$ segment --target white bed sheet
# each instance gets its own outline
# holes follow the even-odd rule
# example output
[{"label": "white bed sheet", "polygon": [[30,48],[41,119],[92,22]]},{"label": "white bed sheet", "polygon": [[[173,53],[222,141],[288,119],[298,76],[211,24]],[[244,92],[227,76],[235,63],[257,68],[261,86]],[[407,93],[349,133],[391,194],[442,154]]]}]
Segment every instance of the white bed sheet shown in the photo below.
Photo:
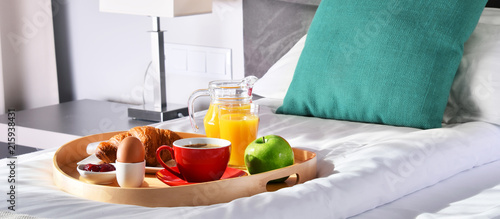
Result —
[{"label": "white bed sheet", "polygon": [[[17,180],[16,212],[50,218],[243,218],[345,218],[353,216],[357,218],[398,218],[405,217],[440,218],[455,214],[462,215],[470,211],[470,215],[480,216],[486,214],[491,217],[500,215],[498,203],[500,187],[498,172],[500,153],[500,127],[483,122],[476,122],[447,126],[439,129],[423,130],[410,128],[274,114],[275,109],[281,104],[281,100],[265,98],[257,101],[262,107],[259,135],[278,134],[287,139],[292,146],[314,151],[318,156],[318,178],[299,185],[273,192],[262,193],[251,197],[241,198],[228,203],[198,207],[152,208],[96,202],[75,197],[58,189],[52,181],[52,158],[56,149],[46,150],[24,155],[18,157]],[[158,127],[177,131],[192,132],[187,117],[162,123]],[[0,176],[8,176],[7,158],[0,162]],[[462,205],[473,205],[467,203],[481,204],[482,208],[466,210]],[[3,194],[7,193],[8,185],[7,180],[0,180],[0,184]],[[0,210],[7,210],[7,202],[1,201]],[[200,124],[204,113],[200,112],[196,117]]]},{"label": "white bed sheet", "polygon": [[442,218],[460,218],[483,219],[500,218],[500,174],[498,174],[500,169],[500,161],[496,161],[491,163],[465,171],[441,182],[408,195],[397,200],[353,217],[353,219],[405,218],[417,218],[421,219]]}]

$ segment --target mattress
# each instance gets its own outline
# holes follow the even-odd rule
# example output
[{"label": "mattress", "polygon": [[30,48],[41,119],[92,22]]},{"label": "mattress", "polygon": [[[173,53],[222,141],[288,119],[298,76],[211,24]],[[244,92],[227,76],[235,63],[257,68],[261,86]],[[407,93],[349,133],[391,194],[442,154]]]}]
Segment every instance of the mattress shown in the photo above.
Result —
[{"label": "mattress", "polygon": [[[228,203],[191,207],[159,207],[155,208],[105,203],[82,199],[60,190],[52,180],[52,161],[56,148],[18,156],[17,161],[15,213],[51,218],[305,218],[309,217],[320,218],[406,218],[410,217],[437,218],[455,215],[467,215],[491,217],[500,216],[499,196],[500,186],[500,177],[497,170],[500,165],[500,127],[486,122],[471,122],[446,126],[442,128],[424,130],[412,128],[276,114],[277,107],[281,105],[281,99],[263,98],[255,102],[261,106],[259,136],[276,133],[288,140],[293,147],[309,150],[317,153],[317,178],[291,187],[237,199]],[[155,126],[183,132],[192,132],[188,117],[160,123]],[[9,173],[8,159],[2,159],[1,175],[7,177]],[[9,188],[8,180],[0,180],[0,186],[4,192]],[[200,125],[205,112],[198,112],[195,117]],[[8,211],[9,202],[2,201],[2,211]]]}]

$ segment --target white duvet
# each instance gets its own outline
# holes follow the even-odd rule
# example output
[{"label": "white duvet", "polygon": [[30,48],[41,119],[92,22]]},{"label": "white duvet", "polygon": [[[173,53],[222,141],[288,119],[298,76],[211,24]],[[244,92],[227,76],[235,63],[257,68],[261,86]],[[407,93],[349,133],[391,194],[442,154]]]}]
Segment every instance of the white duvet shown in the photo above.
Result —
[{"label": "white duvet", "polygon": [[[52,218],[344,218],[355,216],[360,218],[391,215],[391,207],[412,209],[411,206],[400,205],[393,201],[440,182],[462,172],[500,159],[500,127],[483,122],[473,122],[449,126],[438,129],[422,130],[410,128],[274,114],[275,109],[281,104],[280,100],[262,99],[256,102],[262,105],[259,135],[274,134],[280,135],[289,141],[292,146],[313,151],[318,155],[317,173],[319,178],[274,192],[268,192],[249,197],[237,199],[227,203],[208,206],[164,208],[152,208],[104,203],[86,200],[68,194],[58,189],[52,181],[52,158],[56,149],[47,150],[21,156],[17,159],[17,194],[16,213],[20,213]],[[176,131],[191,132],[190,124],[187,117],[156,125],[160,128],[166,128]],[[8,176],[7,159],[3,159],[0,171],[1,176]],[[0,180],[0,187],[5,195],[8,184],[6,180]],[[6,210],[8,202],[2,201],[0,205],[1,210]],[[200,124],[204,113],[197,113],[197,119]],[[500,211],[492,211],[490,215],[500,215]],[[436,214],[428,217],[440,216]]]}]

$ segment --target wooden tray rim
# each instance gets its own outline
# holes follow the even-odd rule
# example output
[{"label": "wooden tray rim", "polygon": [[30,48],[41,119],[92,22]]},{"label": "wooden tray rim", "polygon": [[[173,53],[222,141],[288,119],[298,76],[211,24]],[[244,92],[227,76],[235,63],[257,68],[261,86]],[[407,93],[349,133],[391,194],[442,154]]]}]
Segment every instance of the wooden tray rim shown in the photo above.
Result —
[{"label": "wooden tray rim", "polygon": [[[306,166],[310,169],[314,168],[314,173],[309,172],[305,178],[301,177],[298,179],[296,185],[302,183],[316,177],[316,162],[317,158],[315,153],[307,150],[297,148],[293,148],[296,158],[298,153],[304,153],[308,154],[308,159],[284,168],[279,169],[258,174],[249,175],[240,177],[209,182],[177,186],[169,186],[158,188],[160,187],[153,187],[125,188],[103,185],[94,184],[82,181],[71,176],[60,168],[58,162],[57,157],[60,151],[67,147],[85,139],[99,139],[106,138],[102,140],[110,139],[103,136],[112,136],[123,132],[125,131],[117,131],[86,136],[73,140],[61,146],[55,153],[53,159],[53,176],[54,182],[59,188],[68,193],[81,197],[97,201],[101,201],[120,204],[128,204],[153,207],[166,206],[188,206],[186,205],[153,205],[134,202],[131,203],[101,200],[100,199],[77,194],[73,190],[64,187],[65,184],[74,184],[74,187],[82,187],[86,189],[102,189],[118,191],[147,191],[158,192],[166,190],[177,190],[189,188],[193,189],[197,187],[208,186],[221,183],[230,184],[228,181],[242,181],[242,179],[249,181],[251,180],[268,182],[270,180],[275,179],[281,175],[288,176],[291,169],[295,167]],[[181,136],[202,137],[205,136],[193,133],[178,132]],[[221,203],[221,201],[214,201],[216,202],[203,203],[201,205]],[[256,194],[268,191],[257,191]],[[223,202],[227,202],[236,198],[231,198],[233,199],[222,201]],[[61,182],[60,180],[64,180],[66,182]],[[250,195],[244,195],[243,198]]]}]

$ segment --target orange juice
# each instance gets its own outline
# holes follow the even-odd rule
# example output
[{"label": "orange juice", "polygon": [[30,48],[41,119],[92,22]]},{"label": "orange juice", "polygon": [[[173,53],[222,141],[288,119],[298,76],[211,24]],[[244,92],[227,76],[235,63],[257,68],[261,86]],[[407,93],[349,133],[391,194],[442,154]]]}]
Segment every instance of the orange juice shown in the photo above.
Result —
[{"label": "orange juice", "polygon": [[204,126],[205,132],[207,137],[217,138],[221,137],[219,135],[219,127],[218,112],[218,108],[216,104],[210,104],[206,115],[204,118]]},{"label": "orange juice", "polygon": [[259,79],[254,76],[248,76],[241,80],[218,80],[209,82],[208,89],[199,89],[192,93],[188,101],[188,109],[190,122],[194,132],[196,132],[200,129],[196,123],[194,111],[195,101],[198,97],[205,96],[210,96],[210,104],[209,109],[204,119],[205,131],[207,136],[217,138],[219,133],[218,126],[218,112],[217,105],[243,106],[252,103],[252,90],[254,83]]},{"label": "orange juice", "polygon": [[[211,103],[209,107],[206,115],[204,118],[204,124],[205,132],[207,137],[218,138],[220,138],[219,129],[219,108],[218,106],[222,104],[212,103]],[[237,104],[239,105],[224,105],[224,107],[223,112],[228,111],[224,109],[248,109],[250,108],[250,104],[245,104],[241,105]]]},{"label": "orange juice", "polygon": [[228,140],[232,143],[230,156],[229,165],[239,167],[245,167],[244,159],[244,155],[246,147],[253,141],[257,138],[257,133],[258,129],[259,119],[258,115],[246,113],[230,113],[221,115],[219,119],[220,134],[220,138]]}]

